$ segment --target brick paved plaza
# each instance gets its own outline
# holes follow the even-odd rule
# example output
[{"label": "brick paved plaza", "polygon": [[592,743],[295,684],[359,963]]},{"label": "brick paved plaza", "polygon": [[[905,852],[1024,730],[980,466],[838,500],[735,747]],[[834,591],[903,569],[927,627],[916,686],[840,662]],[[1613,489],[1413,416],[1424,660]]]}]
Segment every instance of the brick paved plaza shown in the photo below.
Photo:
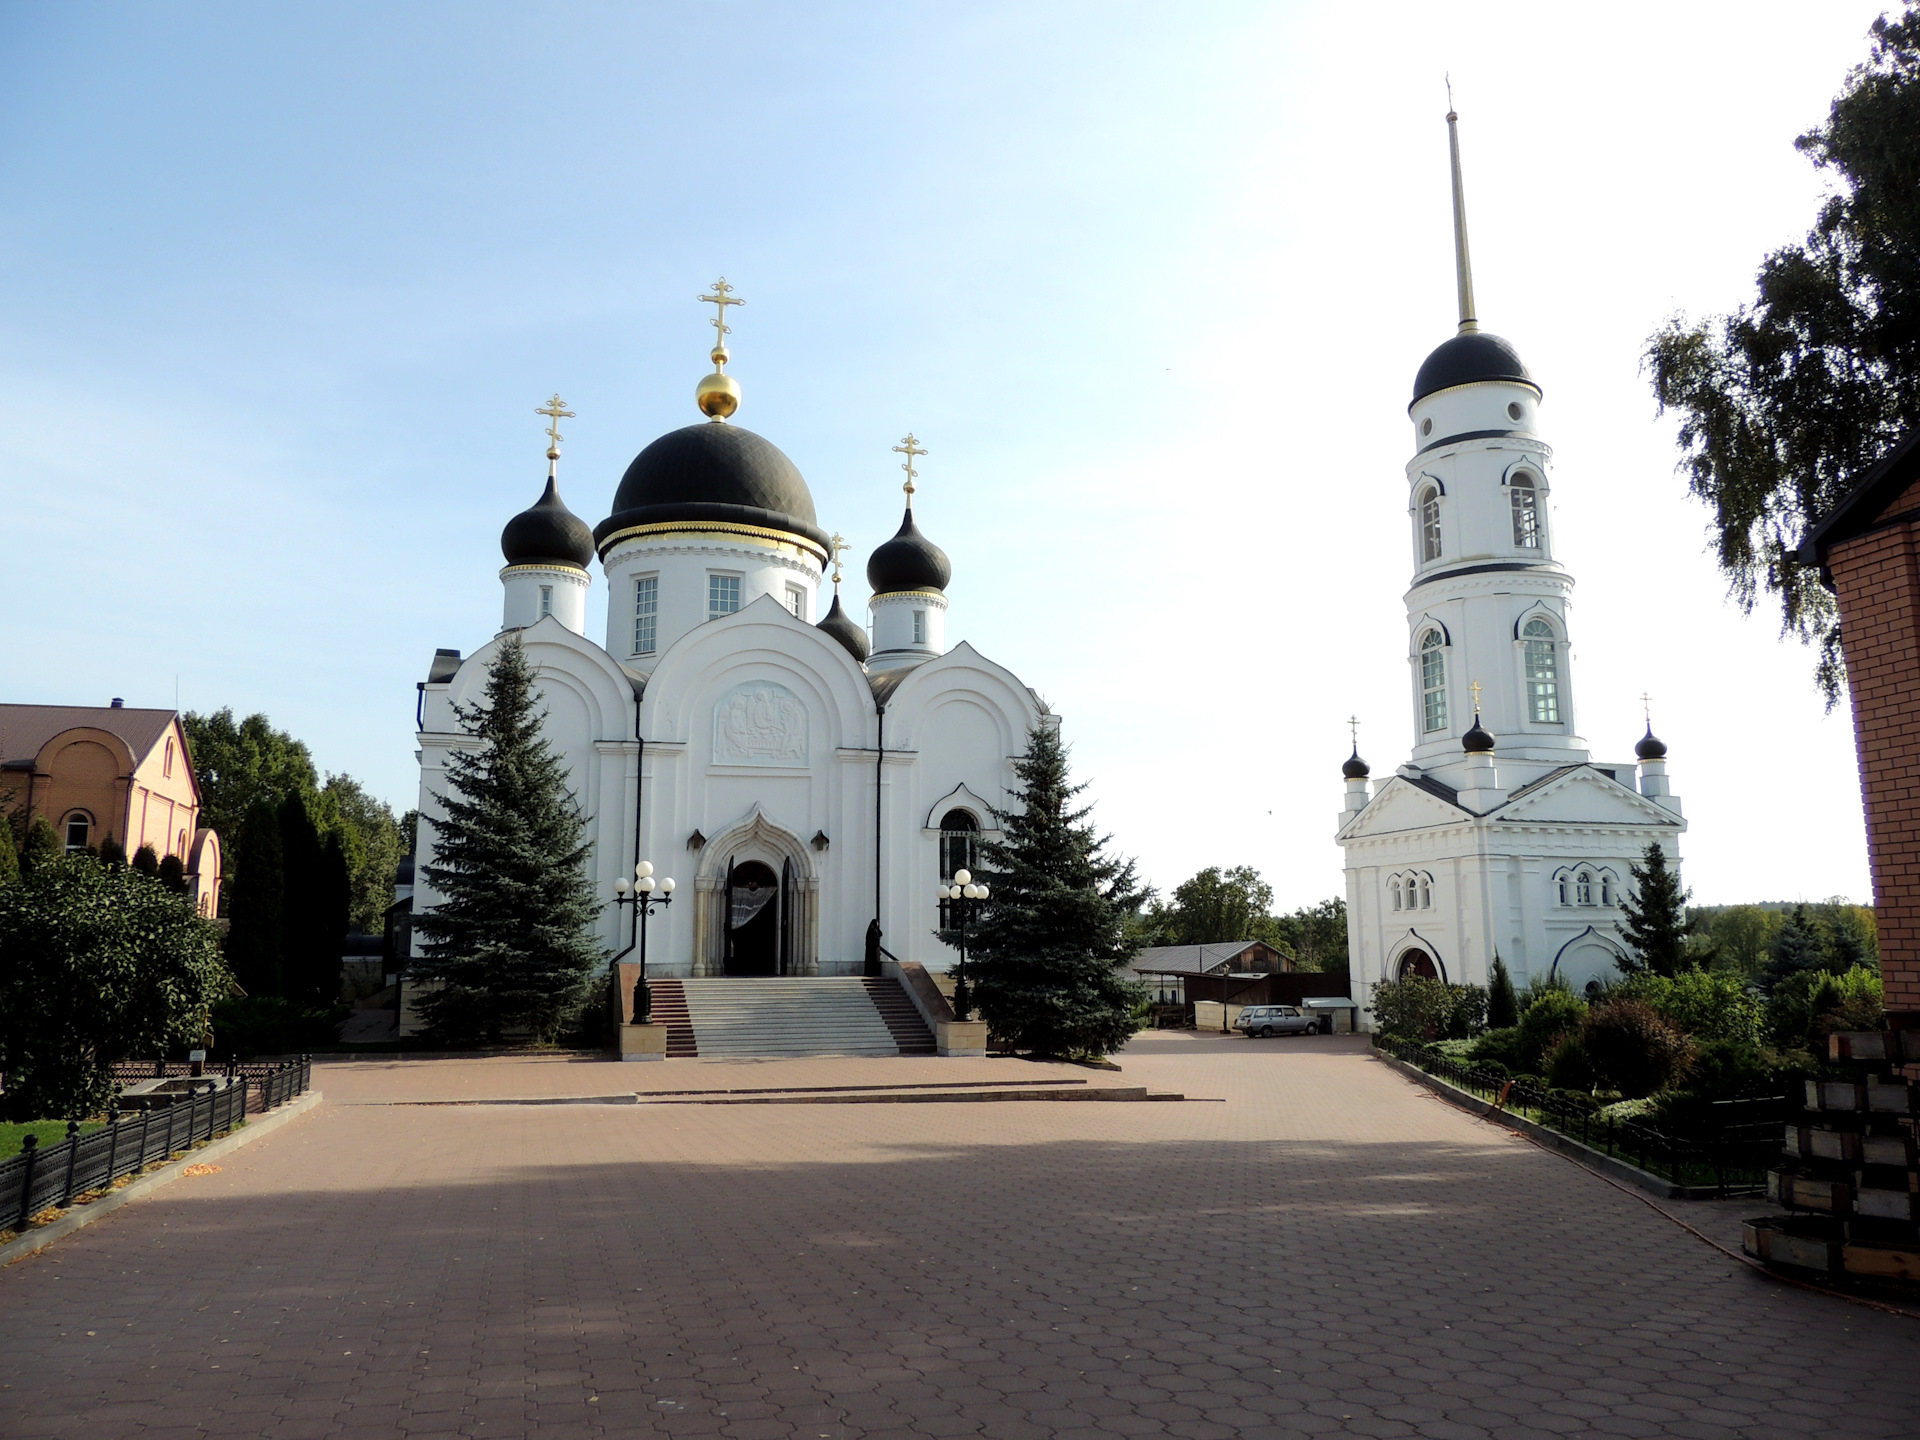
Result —
[{"label": "brick paved plaza", "polygon": [[[0,1274],[0,1436],[31,1437],[681,1435],[765,1437],[1360,1434],[1374,1436],[1911,1436],[1920,1432],[1920,1322],[1780,1286],[1718,1253],[1635,1197],[1423,1093],[1344,1036],[1264,1043],[1170,1034],[1135,1041],[1121,1077],[1004,1061],[812,1061],[634,1066],[559,1060],[360,1062],[319,1066],[320,1110]],[[1147,1084],[1225,1103],[680,1106],[418,1106],[390,1102],[724,1086],[1052,1076]]]}]

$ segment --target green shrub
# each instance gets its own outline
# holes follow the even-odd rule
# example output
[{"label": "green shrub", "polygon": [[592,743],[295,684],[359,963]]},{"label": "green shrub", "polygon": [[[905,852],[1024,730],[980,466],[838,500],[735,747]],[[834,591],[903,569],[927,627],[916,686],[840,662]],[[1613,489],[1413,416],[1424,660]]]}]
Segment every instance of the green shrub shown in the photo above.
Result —
[{"label": "green shrub", "polygon": [[1449,986],[1451,1005],[1444,1026],[1444,1033],[1450,1039],[1467,1039],[1485,1030],[1489,999],[1488,992],[1482,987],[1471,985]]},{"label": "green shrub", "polygon": [[1493,1029],[1510,1028],[1518,1024],[1519,1002],[1509,972],[1503,960],[1496,951],[1490,970],[1486,1024]]},{"label": "green shrub", "polygon": [[232,1054],[246,1059],[258,1055],[296,1054],[333,1044],[337,1038],[336,1019],[330,1011],[313,1009],[303,1010],[293,1002],[276,996],[222,999],[212,1007],[213,1049],[221,1055]]},{"label": "green shrub", "polygon": [[1387,1033],[1414,1040],[1429,1039],[1441,1033],[1453,1008],[1453,1000],[1446,985],[1441,981],[1416,976],[1397,981],[1381,981],[1374,984],[1371,1003],[1377,1025]]},{"label": "green shrub", "polygon": [[1647,972],[1630,977],[1612,992],[1619,997],[1644,1002],[1697,1041],[1727,1041],[1755,1045],[1759,1039],[1762,1015],[1761,1003],[1748,992],[1745,978],[1731,973],[1690,970],[1669,978]]},{"label": "green shrub", "polygon": [[1767,1065],[1757,1045],[1726,1039],[1707,1039],[1697,1043],[1692,1067],[1687,1077],[1686,1091],[1703,1100],[1716,1101],[1765,1092],[1776,1087],[1773,1068]]},{"label": "green shrub", "polygon": [[1546,1083],[1553,1091],[1573,1091],[1589,1094],[1596,1080],[1595,1069],[1577,1033],[1563,1033],[1553,1044],[1545,1059]]},{"label": "green shrub", "polygon": [[1515,1068],[1535,1069],[1542,1066],[1547,1052],[1560,1035],[1578,1031],[1588,1012],[1588,1004],[1564,988],[1541,987],[1523,1013],[1518,1028],[1518,1051],[1522,1063]]},{"label": "green shrub", "polygon": [[1482,1073],[1497,1079],[1504,1079],[1511,1078],[1512,1073],[1508,1066],[1496,1060],[1477,1060],[1472,1062],[1473,1068]]},{"label": "green shrub", "polygon": [[1532,1065],[1538,1057],[1524,1055],[1520,1029],[1516,1026],[1486,1030],[1475,1042],[1469,1056],[1471,1063],[1482,1066],[1497,1064],[1508,1071]]},{"label": "green shrub", "polygon": [[1674,1024],[1645,1002],[1629,999],[1612,999],[1594,1008],[1581,1026],[1580,1043],[1597,1076],[1618,1090],[1625,1099],[1641,1098],[1673,1087],[1685,1076],[1693,1060],[1693,1044]]},{"label": "green shrub", "polygon": [[1768,1001],[1765,1020],[1768,1036],[1779,1049],[1811,1052],[1817,1058],[1824,1058],[1826,1034],[1843,1029],[1875,1029],[1880,1023],[1882,996],[1881,978],[1867,967],[1857,966],[1838,976],[1814,968],[1796,972],[1779,979]]}]

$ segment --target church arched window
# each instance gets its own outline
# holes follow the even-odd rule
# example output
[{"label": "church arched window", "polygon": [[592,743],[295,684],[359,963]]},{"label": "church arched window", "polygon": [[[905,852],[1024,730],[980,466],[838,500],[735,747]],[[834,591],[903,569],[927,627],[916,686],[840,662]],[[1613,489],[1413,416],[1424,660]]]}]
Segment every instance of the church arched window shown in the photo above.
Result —
[{"label": "church arched window", "polygon": [[[958,871],[964,869],[971,871],[978,865],[980,829],[978,821],[971,812],[960,809],[947,811],[940,821],[939,848],[939,877],[943,886],[951,886]],[[950,914],[951,903],[943,898],[940,903],[939,929],[945,930],[958,928],[958,917]]]},{"label": "church arched window", "polygon": [[1558,724],[1561,719],[1558,690],[1557,642],[1553,628],[1543,618],[1527,621],[1522,632],[1529,713],[1532,722],[1538,724]]},{"label": "church arched window", "polygon": [[1423,874],[1417,877],[1417,908],[1423,910],[1432,908],[1431,877]]},{"label": "church arched window", "polygon": [[1564,872],[1557,878],[1558,903],[1563,906],[1567,906],[1572,903],[1571,886],[1571,877]]},{"label": "church arched window", "polygon": [[1577,904],[1584,906],[1590,906],[1594,903],[1593,884],[1593,875],[1589,872],[1583,869],[1578,875],[1576,881],[1576,892]]},{"label": "church arched window", "polygon": [[1439,629],[1429,629],[1420,641],[1420,666],[1423,730],[1428,733],[1446,730],[1448,723],[1445,671],[1444,639]]},{"label": "church arched window", "polygon": [[65,849],[70,853],[85,851],[90,842],[92,827],[92,817],[85,812],[77,810],[69,813],[65,821]]},{"label": "church arched window", "polygon": [[1422,563],[1440,559],[1442,552],[1439,490],[1433,486],[1429,486],[1420,492],[1419,505],[1421,548]]},{"label": "church arched window", "polygon": [[1610,872],[1602,872],[1600,879],[1600,903],[1604,906],[1613,906],[1616,902],[1614,878]]},{"label": "church arched window", "polygon": [[1389,887],[1392,910],[1396,912],[1403,910],[1403,895],[1401,882],[1398,876],[1390,878]]},{"label": "church arched window", "polygon": [[1540,549],[1540,534],[1538,496],[1533,479],[1524,473],[1513,476],[1509,484],[1513,542],[1517,548]]}]

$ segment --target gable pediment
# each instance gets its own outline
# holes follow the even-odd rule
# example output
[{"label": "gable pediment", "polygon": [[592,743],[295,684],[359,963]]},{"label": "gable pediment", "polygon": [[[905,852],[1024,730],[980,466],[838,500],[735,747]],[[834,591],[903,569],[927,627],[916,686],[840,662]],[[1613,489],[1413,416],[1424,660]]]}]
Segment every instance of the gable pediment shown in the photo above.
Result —
[{"label": "gable pediment", "polygon": [[1341,834],[1343,840],[1454,824],[1473,819],[1472,813],[1410,782],[1404,776],[1394,775],[1383,784],[1370,802]]},{"label": "gable pediment", "polygon": [[1590,767],[1576,766],[1517,797],[1494,813],[1500,822],[1540,824],[1611,824],[1684,826],[1681,817]]}]

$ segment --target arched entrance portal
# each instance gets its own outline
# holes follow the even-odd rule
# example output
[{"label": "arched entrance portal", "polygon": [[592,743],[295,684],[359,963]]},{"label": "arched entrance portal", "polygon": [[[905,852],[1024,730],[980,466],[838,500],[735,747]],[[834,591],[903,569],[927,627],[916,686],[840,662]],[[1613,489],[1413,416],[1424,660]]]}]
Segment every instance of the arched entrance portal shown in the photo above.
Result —
[{"label": "arched entrance portal", "polygon": [[1433,959],[1426,951],[1415,948],[1405,952],[1400,958],[1398,967],[1397,978],[1403,980],[1416,977],[1436,980],[1440,978],[1438,969]]},{"label": "arched entrance portal", "polygon": [[769,976],[781,973],[781,917],[783,908],[779,882],[771,868],[761,862],[749,860],[730,867],[726,893],[727,927],[725,937],[724,973],[728,976]]}]

